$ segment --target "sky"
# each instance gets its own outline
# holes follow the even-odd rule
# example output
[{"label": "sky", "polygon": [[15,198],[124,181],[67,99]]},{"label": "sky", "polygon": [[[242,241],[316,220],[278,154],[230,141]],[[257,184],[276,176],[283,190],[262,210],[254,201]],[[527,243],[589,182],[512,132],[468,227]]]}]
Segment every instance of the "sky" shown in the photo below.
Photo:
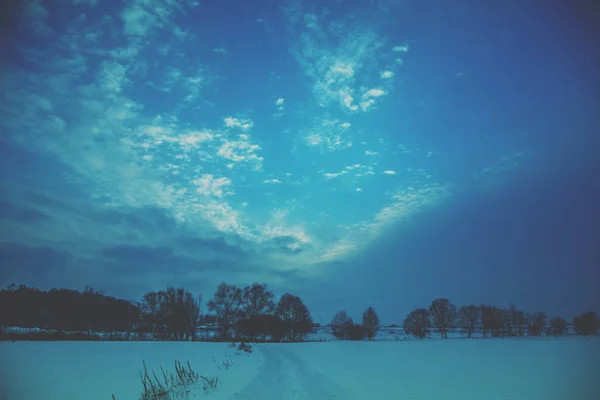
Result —
[{"label": "sky", "polygon": [[29,0],[5,5],[0,41],[4,54],[0,66],[0,287],[17,282],[42,288],[94,286],[114,296],[137,300],[147,291],[180,285],[209,299],[220,281],[240,285],[264,281],[278,295],[292,291],[305,301],[317,322],[325,323],[341,308],[358,320],[365,307],[374,306],[385,323],[400,322],[411,309],[428,306],[435,297],[447,297],[457,305],[490,304],[569,317],[590,309],[600,311],[600,160],[600,94],[597,10],[584,2],[508,1],[434,1],[352,0],[259,2],[198,0],[60,1]]}]

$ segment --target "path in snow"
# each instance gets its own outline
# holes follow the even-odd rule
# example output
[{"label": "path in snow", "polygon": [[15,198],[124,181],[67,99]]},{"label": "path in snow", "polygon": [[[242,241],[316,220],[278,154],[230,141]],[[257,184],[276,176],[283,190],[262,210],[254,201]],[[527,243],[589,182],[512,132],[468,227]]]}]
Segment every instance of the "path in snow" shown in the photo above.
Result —
[{"label": "path in snow", "polygon": [[231,400],[313,400],[352,399],[340,387],[321,374],[312,370],[310,366],[298,358],[289,350],[281,346],[264,344],[256,347],[264,354],[264,363],[260,372],[252,381],[232,397]]}]

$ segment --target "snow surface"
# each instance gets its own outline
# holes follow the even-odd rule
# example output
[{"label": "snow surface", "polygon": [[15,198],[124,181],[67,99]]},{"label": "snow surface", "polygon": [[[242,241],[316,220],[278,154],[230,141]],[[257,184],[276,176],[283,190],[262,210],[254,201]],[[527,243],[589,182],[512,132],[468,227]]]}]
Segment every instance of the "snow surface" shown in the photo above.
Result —
[{"label": "snow surface", "polygon": [[[253,354],[238,353],[225,343],[125,342],[0,342],[0,381],[8,400],[50,399],[81,400],[111,399],[111,393],[119,400],[134,400],[139,398],[141,386],[138,374],[143,358],[151,369],[162,365],[172,371],[173,360],[190,361],[194,369],[207,376],[219,376],[220,386],[216,391],[206,394],[199,390],[193,392],[192,399],[232,400],[339,399],[357,400],[368,399],[451,399],[596,400],[600,399],[600,338],[570,337],[566,338],[530,338],[408,341],[336,342],[253,345]],[[229,358],[233,364],[229,369],[217,366]]]}]

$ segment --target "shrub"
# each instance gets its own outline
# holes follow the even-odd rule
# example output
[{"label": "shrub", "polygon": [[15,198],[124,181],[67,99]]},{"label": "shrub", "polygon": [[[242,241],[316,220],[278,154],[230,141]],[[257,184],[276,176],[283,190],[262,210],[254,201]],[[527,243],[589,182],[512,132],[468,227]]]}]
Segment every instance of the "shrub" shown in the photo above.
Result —
[{"label": "shrub", "polygon": [[359,324],[354,324],[352,323],[346,326],[346,338],[349,340],[362,340],[366,337],[366,332],[363,326]]},{"label": "shrub", "polygon": [[243,351],[248,353],[252,353],[252,347],[250,344],[244,343],[240,343],[238,347],[238,350]]},{"label": "shrub", "polygon": [[549,322],[549,326],[547,329],[547,333],[551,335],[556,336],[563,335],[565,332],[568,325],[567,321],[562,318],[558,317],[554,317],[556,318],[552,318]]}]

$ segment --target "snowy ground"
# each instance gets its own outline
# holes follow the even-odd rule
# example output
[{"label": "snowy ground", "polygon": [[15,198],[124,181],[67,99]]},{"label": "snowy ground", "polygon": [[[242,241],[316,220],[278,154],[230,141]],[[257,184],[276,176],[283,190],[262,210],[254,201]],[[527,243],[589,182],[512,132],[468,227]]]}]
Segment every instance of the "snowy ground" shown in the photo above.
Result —
[{"label": "snowy ground", "polygon": [[[134,400],[139,398],[141,384],[137,373],[143,358],[150,367],[158,368],[159,363],[170,369],[174,360],[189,361],[195,369],[206,375],[219,375],[221,387],[213,393],[194,392],[192,399],[232,400],[339,399],[357,400],[368,399],[472,399],[575,400],[600,399],[600,338],[535,338],[406,341],[402,342],[337,342],[254,345],[253,355],[237,354],[224,343],[124,342],[0,342],[0,383],[7,395],[6,400],[85,399],[111,399],[111,393],[119,400]],[[234,363],[229,369],[217,368],[227,358]]]}]

